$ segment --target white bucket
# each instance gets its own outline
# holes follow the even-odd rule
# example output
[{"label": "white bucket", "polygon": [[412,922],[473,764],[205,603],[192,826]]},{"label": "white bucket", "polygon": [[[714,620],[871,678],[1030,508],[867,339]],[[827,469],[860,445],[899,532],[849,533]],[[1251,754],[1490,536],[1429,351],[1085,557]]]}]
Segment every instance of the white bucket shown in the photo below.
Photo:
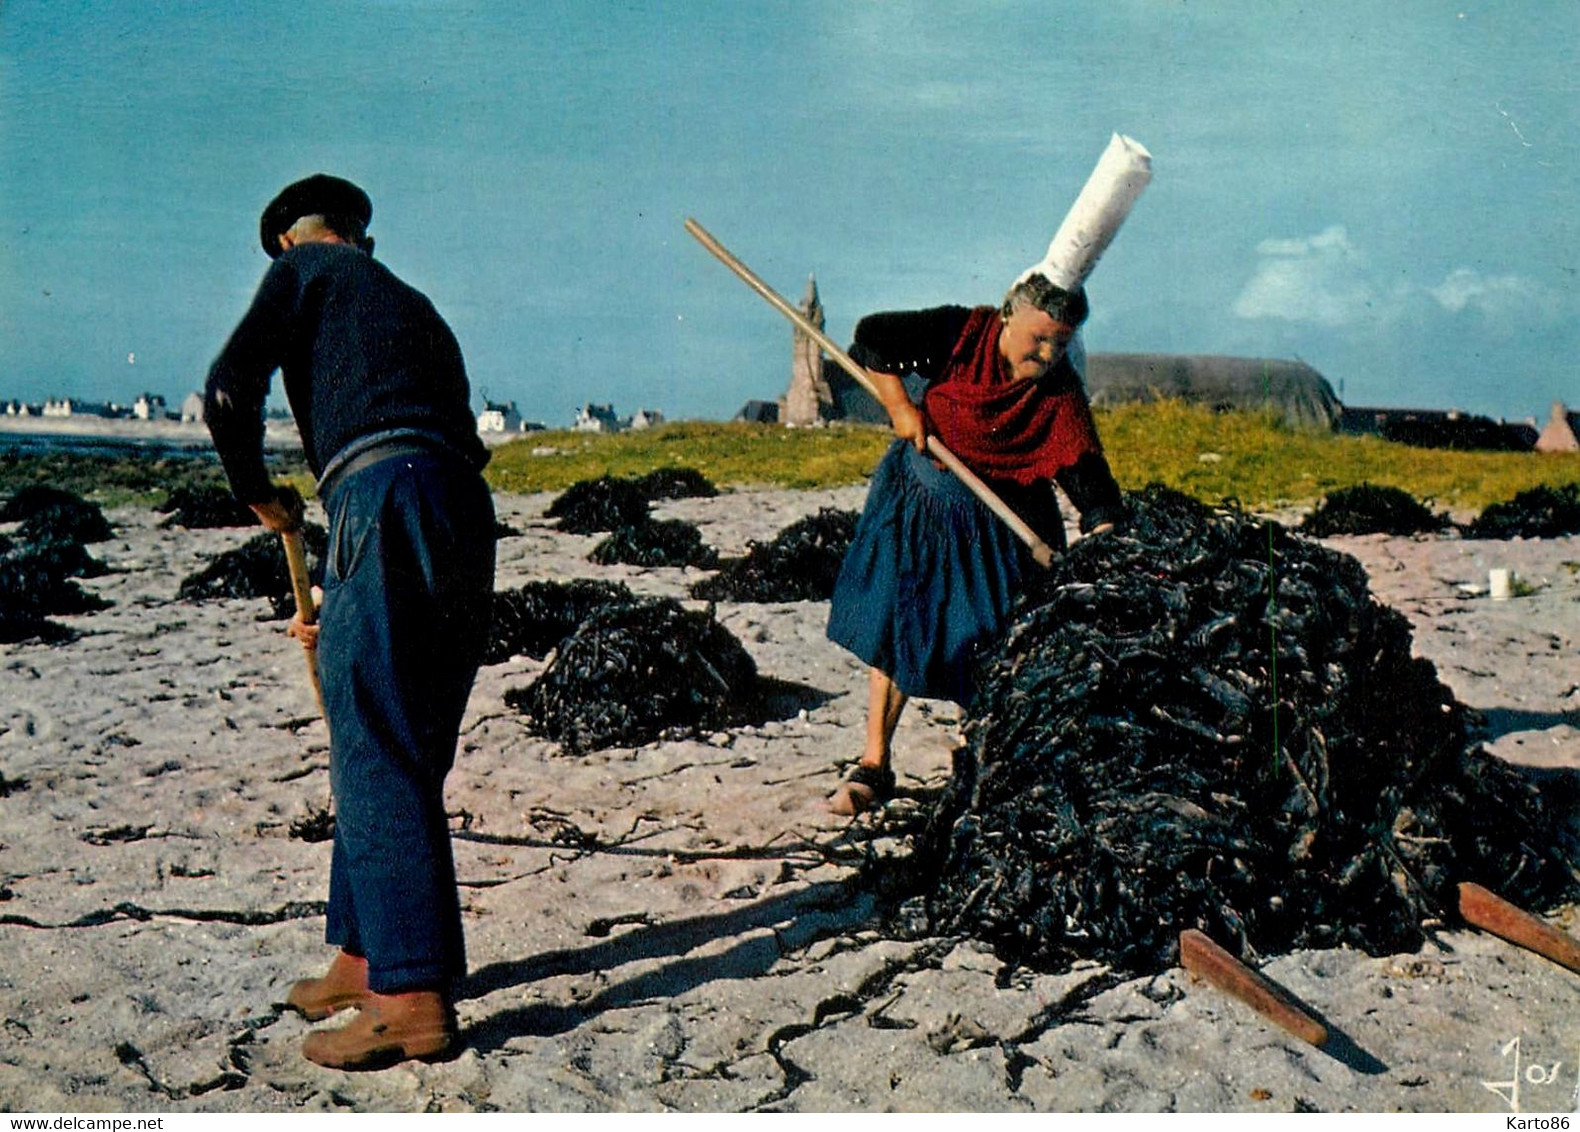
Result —
[{"label": "white bucket", "polygon": [[1513,574],[1508,568],[1496,568],[1489,571],[1489,595],[1494,600],[1507,600],[1511,597]]}]

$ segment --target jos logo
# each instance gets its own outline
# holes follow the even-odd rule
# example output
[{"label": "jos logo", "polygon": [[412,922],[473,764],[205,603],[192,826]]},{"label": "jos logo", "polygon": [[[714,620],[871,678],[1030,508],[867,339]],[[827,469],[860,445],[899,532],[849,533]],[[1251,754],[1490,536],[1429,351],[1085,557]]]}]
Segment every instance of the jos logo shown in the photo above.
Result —
[{"label": "jos logo", "polygon": [[[1512,1074],[1508,1080],[1482,1082],[1483,1087],[1505,1100],[1511,1112],[1522,1113],[1521,1099],[1523,1087],[1550,1087],[1558,1085],[1564,1062],[1522,1064],[1521,1037],[1514,1037],[1501,1048],[1501,1056],[1512,1059]],[[1575,1095],[1571,1099],[1576,1111],[1580,1111],[1580,1074],[1576,1075]],[[1542,1100],[1547,1100],[1551,1094],[1547,1088],[1542,1088]],[[1541,1109],[1552,1112],[1556,1106],[1542,1103]]]}]

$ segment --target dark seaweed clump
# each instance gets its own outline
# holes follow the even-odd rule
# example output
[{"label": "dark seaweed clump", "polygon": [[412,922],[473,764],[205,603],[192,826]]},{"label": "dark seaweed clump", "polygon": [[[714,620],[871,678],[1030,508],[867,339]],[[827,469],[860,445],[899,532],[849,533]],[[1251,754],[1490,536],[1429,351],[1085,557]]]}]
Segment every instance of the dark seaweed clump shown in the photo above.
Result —
[{"label": "dark seaweed clump", "polygon": [[664,467],[636,478],[634,482],[640,491],[651,501],[691,498],[711,498],[717,496],[718,491],[715,485],[696,469],[685,467]]},{"label": "dark seaweed clump", "polygon": [[91,543],[104,541],[113,537],[113,532],[99,506],[65,490],[45,485],[32,485],[19,489],[0,509],[0,522],[20,522],[16,536],[28,542],[62,542]]},{"label": "dark seaweed clump", "polygon": [[156,511],[169,515],[159,525],[165,528],[176,526],[192,529],[207,529],[255,526],[260,524],[257,516],[247,505],[240,503],[226,487],[212,485],[184,485],[172,489],[164,502],[155,507]]},{"label": "dark seaweed clump", "polygon": [[76,631],[47,619],[50,614],[80,614],[107,608],[110,602],[78,585],[75,579],[102,576],[106,571],[104,564],[89,553],[85,543],[110,538],[112,533],[98,506],[60,489],[40,485],[21,488],[0,510],[0,521],[19,522],[14,538],[0,538],[0,644],[36,640],[51,644],[65,643],[76,638]]},{"label": "dark seaweed clump", "polygon": [[624,584],[588,579],[574,579],[568,582],[531,581],[515,589],[495,592],[493,599],[490,641],[483,660],[484,665],[503,663],[518,654],[543,659],[595,611],[611,605],[626,605],[637,600]]},{"label": "dark seaweed clump", "polygon": [[853,511],[826,508],[787,527],[768,543],[751,542],[746,557],[726,561],[718,574],[691,586],[691,596],[708,601],[764,602],[818,601],[830,599],[846,552],[852,540],[858,515]]},{"label": "dark seaweed clump", "polygon": [[1580,484],[1569,484],[1558,487],[1539,486],[1519,493],[1510,501],[1493,503],[1463,529],[1465,537],[1483,539],[1539,538],[1560,537],[1580,533]]},{"label": "dark seaweed clump", "polygon": [[681,567],[690,566],[706,569],[714,569],[718,560],[717,552],[703,542],[700,530],[696,525],[678,520],[648,520],[620,527],[595,546],[588,556],[590,561],[603,565],[624,564],[647,567]]},{"label": "dark seaweed clump", "polygon": [[560,644],[551,664],[531,686],[506,692],[505,701],[527,715],[534,731],[560,743],[566,753],[577,754],[613,746],[636,747],[652,741],[717,730],[753,717],[758,697],[755,665],[740,643],[708,613],[688,610],[672,599],[649,599],[634,604],[610,606],[594,613]]},{"label": "dark seaweed clump", "polygon": [[17,643],[34,639],[53,645],[76,639],[76,631],[48,619],[48,615],[88,613],[108,607],[110,603],[98,595],[82,588],[74,579],[102,574],[105,567],[80,544],[60,542],[9,544],[0,554],[0,643]]},{"label": "dark seaweed clump", "polygon": [[[280,535],[266,531],[254,536],[241,546],[213,557],[207,566],[182,580],[177,593],[177,599],[198,601],[228,598],[266,598],[271,601],[273,619],[287,619],[294,615],[296,607],[286,558]],[[322,584],[322,562],[327,550],[327,531],[320,525],[309,523],[302,526],[303,543],[308,557],[310,579],[315,584]]]},{"label": "dark seaweed clump", "polygon": [[930,931],[983,938],[1007,961],[1056,970],[1083,956],[1134,972],[1158,971],[1175,963],[1178,931],[1197,927],[1247,958],[1294,948],[1351,946],[1376,954],[1419,947],[1425,919],[1451,917],[1457,882],[1475,881],[1526,907],[1547,907],[1576,894],[1580,846],[1529,779],[1469,742],[1467,716],[1425,659],[1412,658],[1408,623],[1370,598],[1359,562],[1268,524],[1154,487],[1132,500],[1132,521],[1120,532],[1078,542],[1027,592],[999,649],[981,670],[964,746],[912,866],[926,879],[926,896],[906,906]]},{"label": "dark seaweed clump", "polygon": [[581,481],[570,487],[553,501],[546,512],[546,517],[558,519],[557,529],[572,534],[589,534],[614,530],[646,520],[649,512],[648,496],[633,481],[607,476]]},{"label": "dark seaweed clump", "polygon": [[1446,515],[1435,515],[1422,503],[1406,492],[1391,486],[1362,484],[1357,486],[1342,488],[1328,494],[1300,525],[1302,532],[1314,537],[1371,534],[1409,535],[1443,530],[1450,524]]}]

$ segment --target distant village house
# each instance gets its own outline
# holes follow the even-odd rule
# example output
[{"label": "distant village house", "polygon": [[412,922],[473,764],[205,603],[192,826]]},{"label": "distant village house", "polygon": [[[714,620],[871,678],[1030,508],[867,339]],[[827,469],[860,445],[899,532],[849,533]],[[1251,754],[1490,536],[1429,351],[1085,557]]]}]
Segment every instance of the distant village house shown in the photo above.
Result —
[{"label": "distant village house", "polygon": [[42,409],[42,416],[52,418],[65,418],[75,416],[111,417],[117,415],[115,407],[104,403],[94,403],[75,398],[47,398]]},{"label": "distant village house", "polygon": [[620,423],[611,403],[599,404],[587,403],[578,409],[572,427],[574,431],[593,432],[617,432],[620,428]]},{"label": "distant village house", "polygon": [[779,420],[780,408],[778,402],[761,400],[748,400],[742,408],[736,415],[735,420],[759,424],[777,424]]},{"label": "distant village house", "polygon": [[485,400],[485,406],[476,419],[478,433],[515,432],[521,431],[522,419],[515,402],[497,403]]},{"label": "distant village house", "polygon": [[132,418],[140,420],[165,420],[168,415],[166,401],[163,396],[152,394],[145,392],[138,397],[132,407]]}]

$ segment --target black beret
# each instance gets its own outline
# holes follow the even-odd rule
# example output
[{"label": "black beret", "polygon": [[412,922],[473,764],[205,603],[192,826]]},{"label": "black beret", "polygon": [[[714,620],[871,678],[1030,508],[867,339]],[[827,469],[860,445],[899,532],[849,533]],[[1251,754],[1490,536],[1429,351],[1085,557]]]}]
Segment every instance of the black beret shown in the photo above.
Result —
[{"label": "black beret", "polygon": [[272,259],[280,255],[279,237],[303,216],[318,215],[355,221],[365,229],[371,219],[372,207],[370,199],[364,191],[349,181],[326,174],[317,174],[288,185],[265,207],[260,220],[260,239],[264,250]]}]

